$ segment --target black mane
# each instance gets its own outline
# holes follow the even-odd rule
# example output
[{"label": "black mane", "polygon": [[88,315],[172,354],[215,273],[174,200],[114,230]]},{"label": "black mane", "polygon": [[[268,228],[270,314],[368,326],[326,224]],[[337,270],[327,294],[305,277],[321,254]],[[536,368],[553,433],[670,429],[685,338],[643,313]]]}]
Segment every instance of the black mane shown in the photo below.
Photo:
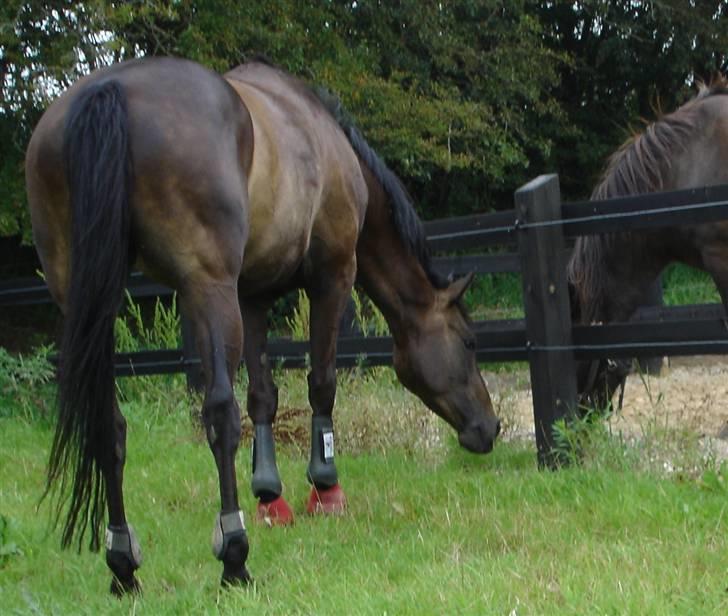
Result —
[{"label": "black mane", "polygon": [[437,288],[446,288],[449,281],[433,269],[422,223],[417,214],[411,197],[401,181],[366,141],[356,126],[354,120],[343,107],[340,99],[324,88],[316,88],[313,92],[321,103],[335,119],[344,132],[356,154],[371,171],[390,199],[392,218],[396,231],[409,250],[417,259],[425,271],[431,283]]},{"label": "black mane", "polygon": [[[710,85],[701,85],[697,95],[674,112],[663,116],[648,125],[642,133],[634,133],[609,159],[601,178],[591,196],[591,200],[601,200],[625,196],[642,194],[664,190],[672,165],[672,159],[687,147],[698,122],[697,103],[710,96],[728,94],[728,79],[718,76]],[[578,238],[568,266],[568,279],[575,286],[582,309],[582,319],[586,321],[600,320],[603,301],[608,293],[606,272],[613,252],[620,243],[632,241],[630,233],[609,233]]]}]

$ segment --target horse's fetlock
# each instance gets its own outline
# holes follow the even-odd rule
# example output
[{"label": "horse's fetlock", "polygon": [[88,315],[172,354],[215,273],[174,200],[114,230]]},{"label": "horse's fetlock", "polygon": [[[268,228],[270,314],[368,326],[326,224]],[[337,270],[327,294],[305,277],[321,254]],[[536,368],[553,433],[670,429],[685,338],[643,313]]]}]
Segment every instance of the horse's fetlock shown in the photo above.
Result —
[{"label": "horse's fetlock", "polygon": [[[243,513],[240,510],[231,512],[218,514],[213,528],[212,539],[212,550],[213,554],[217,559],[226,562],[232,562],[237,560],[238,564],[243,564],[247,558],[248,548],[248,541],[245,526]],[[242,561],[238,558],[242,550]]]},{"label": "horse's fetlock", "polygon": [[141,566],[142,560],[141,550],[133,529],[130,525],[117,527],[109,525],[106,532],[106,552],[105,556],[106,562],[113,575],[110,589],[112,594],[119,596],[131,592],[139,592],[140,588],[133,573]]}]

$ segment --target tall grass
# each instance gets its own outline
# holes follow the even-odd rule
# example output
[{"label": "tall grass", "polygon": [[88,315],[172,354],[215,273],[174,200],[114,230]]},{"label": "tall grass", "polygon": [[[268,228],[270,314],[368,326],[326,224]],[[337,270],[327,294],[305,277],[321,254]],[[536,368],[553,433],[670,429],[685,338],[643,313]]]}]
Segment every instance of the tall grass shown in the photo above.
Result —
[{"label": "tall grass", "polygon": [[144,317],[141,304],[135,301],[127,290],[126,294],[125,311],[116,319],[114,330],[117,352],[134,352],[142,350],[178,348],[181,344],[180,316],[177,309],[176,294],[173,294],[169,307],[158,297],[155,302],[150,319]]}]

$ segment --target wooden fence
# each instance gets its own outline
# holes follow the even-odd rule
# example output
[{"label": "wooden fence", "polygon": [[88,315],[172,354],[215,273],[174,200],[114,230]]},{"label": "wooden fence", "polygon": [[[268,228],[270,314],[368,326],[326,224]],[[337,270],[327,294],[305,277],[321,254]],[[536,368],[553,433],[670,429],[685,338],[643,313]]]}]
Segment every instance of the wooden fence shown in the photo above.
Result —
[{"label": "wooden fence", "polygon": [[[530,368],[534,405],[534,417],[539,463],[553,465],[553,423],[576,411],[575,361],[583,359],[728,353],[728,334],[723,306],[716,304],[667,308],[657,306],[641,309],[631,322],[591,326],[572,325],[565,268],[569,241],[580,235],[709,222],[728,219],[728,185],[584,203],[562,203],[556,174],[537,178],[515,192],[515,208],[511,211],[455,218],[425,223],[429,246],[434,254],[479,250],[479,254],[434,257],[434,266],[445,274],[520,272],[522,276],[525,319],[480,321],[474,324],[477,341],[476,354],[479,362],[528,361]],[[183,348],[116,355],[116,372],[120,376],[186,372],[191,385],[199,383],[199,363],[188,327],[183,319]],[[337,366],[372,365],[392,365],[392,338],[351,336],[338,339]],[[37,278],[0,283],[0,305],[38,304],[51,301],[45,285]],[[305,368],[309,343],[278,339],[269,341],[269,358],[284,368]],[[134,298],[169,295],[172,291],[133,273],[128,286]],[[487,252],[504,245],[512,251]]]}]

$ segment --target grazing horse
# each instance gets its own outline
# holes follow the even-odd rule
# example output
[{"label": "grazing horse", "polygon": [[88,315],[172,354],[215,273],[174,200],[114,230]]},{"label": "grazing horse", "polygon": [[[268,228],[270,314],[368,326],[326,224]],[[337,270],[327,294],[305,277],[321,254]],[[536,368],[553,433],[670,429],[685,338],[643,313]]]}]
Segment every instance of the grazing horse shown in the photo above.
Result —
[{"label": "grazing horse", "polygon": [[[586,236],[578,239],[568,266],[568,274],[575,300],[575,310],[583,324],[627,320],[646,299],[646,295],[664,268],[671,262],[682,262],[708,272],[716,283],[724,305],[728,308],[728,221],[713,223]],[[720,77],[707,86],[702,85],[697,96],[672,113],[662,117],[631,138],[611,157],[601,180],[591,195],[594,200],[728,183],[728,80]],[[577,385],[582,400],[603,408],[626,377],[628,367],[627,363],[604,360],[599,362],[578,362]]]},{"label": "grazing horse", "polygon": [[336,387],[335,354],[338,323],[356,279],[382,311],[394,336],[394,367],[400,380],[458,432],[461,445],[474,452],[490,452],[500,427],[475,360],[473,332],[459,301],[471,278],[443,282],[430,268],[422,227],[404,187],[338,109],[294,77],[263,62],[248,63],[220,76],[192,62],[168,58],[146,58],[103,68],[78,81],[47,109],[32,137],[26,155],[26,181],[35,242],[49,289],[65,315],[59,367],[59,416],[49,462],[47,490],[59,484],[61,493],[69,491],[62,541],[65,547],[89,531],[91,549],[100,547],[99,530],[107,504],[106,560],[113,574],[111,591],[118,594],[138,588],[135,573],[141,562],[140,546],[125,516],[122,486],[127,427],[115,396],[113,326],[131,267],[140,270],[177,291],[182,309],[192,321],[205,377],[202,419],[218,471],[221,507],[214,526],[213,552],[223,564],[222,584],[247,581],[248,540],[238,498],[234,460],[241,433],[240,411],[233,393],[233,379],[243,354],[249,375],[247,408],[255,433],[252,487],[262,511],[290,522],[292,512],[282,497],[271,427],[277,411],[277,393],[266,352],[266,315],[276,297],[294,288],[303,288],[311,300],[309,398],[313,413],[309,480],[313,484],[309,507],[312,512],[339,512],[345,504],[334,461],[332,413]]}]

